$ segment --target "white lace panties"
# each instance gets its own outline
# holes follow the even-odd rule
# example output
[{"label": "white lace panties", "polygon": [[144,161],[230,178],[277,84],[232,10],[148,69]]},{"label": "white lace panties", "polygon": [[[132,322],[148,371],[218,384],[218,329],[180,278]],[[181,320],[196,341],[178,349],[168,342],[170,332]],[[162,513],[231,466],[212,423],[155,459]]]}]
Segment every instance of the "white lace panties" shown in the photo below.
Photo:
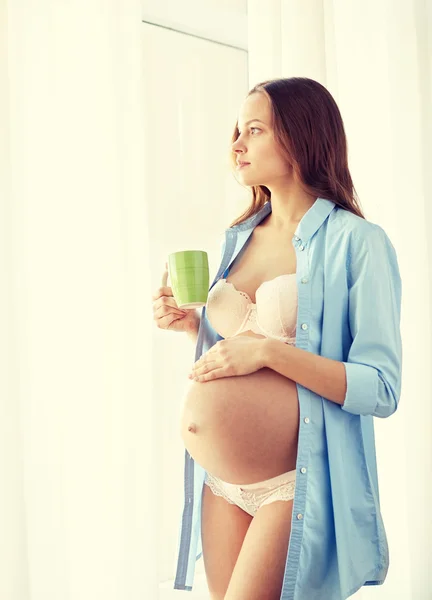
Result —
[{"label": "white lace panties", "polygon": [[278,500],[288,501],[294,498],[295,493],[296,469],[287,472],[267,480],[251,484],[239,485],[227,483],[206,471],[205,482],[211,489],[214,494],[222,497],[231,504],[235,504],[244,510],[252,516],[254,516],[260,507]]}]

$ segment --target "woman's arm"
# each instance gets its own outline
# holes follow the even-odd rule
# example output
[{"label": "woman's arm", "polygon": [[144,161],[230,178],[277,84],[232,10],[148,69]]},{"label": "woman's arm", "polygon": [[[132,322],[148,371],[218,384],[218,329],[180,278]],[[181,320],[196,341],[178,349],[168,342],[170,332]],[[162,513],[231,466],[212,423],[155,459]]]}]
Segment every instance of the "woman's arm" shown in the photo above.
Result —
[{"label": "woman's arm", "polygon": [[356,240],[349,269],[349,326],[353,339],[346,361],[342,362],[314,354],[305,350],[287,345],[277,340],[262,340],[261,355],[263,364],[327,399],[341,405],[342,410],[358,415],[369,415],[382,418],[388,417],[397,410],[401,391],[402,347],[400,327],[401,307],[401,281],[395,249],[383,229],[376,225],[368,234]]},{"label": "woman's arm", "polygon": [[188,336],[195,345],[197,342],[198,334],[200,323],[200,315],[196,312],[195,311],[196,317],[196,318],[192,323],[189,329],[185,330]]},{"label": "woman's arm", "polygon": [[272,369],[289,378],[319,395],[338,404],[343,405],[346,395],[346,377],[344,363],[318,355],[290,345],[278,340],[268,339],[262,344],[263,362],[264,366]]}]

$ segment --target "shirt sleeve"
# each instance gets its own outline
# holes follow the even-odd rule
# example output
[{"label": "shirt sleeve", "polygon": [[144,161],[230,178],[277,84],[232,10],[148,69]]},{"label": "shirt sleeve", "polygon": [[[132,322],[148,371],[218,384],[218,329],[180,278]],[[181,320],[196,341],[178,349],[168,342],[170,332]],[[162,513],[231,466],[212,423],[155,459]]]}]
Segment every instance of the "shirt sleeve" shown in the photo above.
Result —
[{"label": "shirt sleeve", "polygon": [[401,279],[395,250],[385,231],[377,223],[360,240],[354,240],[352,253],[348,269],[348,313],[352,342],[345,365],[347,387],[345,400],[340,409],[357,415],[370,415],[382,418],[390,416],[397,410],[401,388],[402,348],[400,329],[401,301]]}]

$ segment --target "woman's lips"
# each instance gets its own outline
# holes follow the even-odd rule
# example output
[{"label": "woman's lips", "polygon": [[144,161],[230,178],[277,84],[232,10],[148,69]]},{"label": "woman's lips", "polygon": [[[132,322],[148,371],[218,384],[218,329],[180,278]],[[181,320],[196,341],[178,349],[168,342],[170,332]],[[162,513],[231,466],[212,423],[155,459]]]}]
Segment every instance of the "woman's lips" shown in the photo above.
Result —
[{"label": "woman's lips", "polygon": [[241,164],[237,165],[237,169],[239,170],[250,165],[250,163],[239,163]]}]

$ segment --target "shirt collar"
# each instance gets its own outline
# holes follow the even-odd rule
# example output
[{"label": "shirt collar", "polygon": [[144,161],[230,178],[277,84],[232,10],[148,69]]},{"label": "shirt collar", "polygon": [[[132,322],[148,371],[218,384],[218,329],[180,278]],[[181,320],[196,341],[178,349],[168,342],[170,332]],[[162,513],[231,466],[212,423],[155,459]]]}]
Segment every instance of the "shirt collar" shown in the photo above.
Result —
[{"label": "shirt collar", "polygon": [[[316,232],[337,204],[327,199],[321,198],[317,198],[314,203],[303,216],[296,229],[295,234],[301,241],[305,245]],[[233,230],[238,231],[245,231],[252,230],[272,211],[271,200],[269,200],[264,205],[256,214],[251,216],[245,221],[228,229],[227,231]]]}]

